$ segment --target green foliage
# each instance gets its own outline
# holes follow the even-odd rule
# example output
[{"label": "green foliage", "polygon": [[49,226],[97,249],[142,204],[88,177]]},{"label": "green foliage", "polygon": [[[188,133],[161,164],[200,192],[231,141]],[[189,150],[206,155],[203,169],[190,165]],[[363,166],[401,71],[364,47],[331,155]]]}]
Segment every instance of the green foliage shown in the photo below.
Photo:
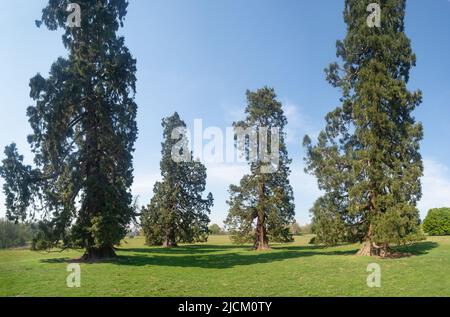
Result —
[{"label": "green foliage", "polygon": [[23,224],[17,224],[13,222],[9,221],[5,219],[0,219],[0,249],[5,249],[10,248],[21,247],[25,246],[29,243],[32,238],[33,234],[33,230],[31,225]]},{"label": "green foliage", "polygon": [[[202,195],[206,188],[206,168],[201,162],[194,161],[185,137],[181,135],[177,138],[173,138],[173,132],[177,129],[186,129],[186,125],[176,112],[174,115],[163,120],[162,125],[164,129],[164,141],[162,145],[162,157],[160,165],[162,180],[154,185],[154,195],[149,205],[142,210],[141,223],[148,245],[163,245],[167,247],[175,246],[179,243],[206,242],[209,232],[208,228],[210,209],[213,204],[213,197],[210,192],[205,200]],[[187,154],[187,161],[176,162],[173,158],[173,151],[178,148],[182,157]]]},{"label": "green foliage", "polygon": [[224,235],[227,233],[217,224],[213,224],[209,226],[209,230],[211,235]]},{"label": "green foliage", "polygon": [[[284,131],[287,121],[282,109],[282,104],[276,100],[276,95],[274,89],[265,87],[254,92],[247,91],[247,100],[248,104],[245,110],[246,116],[245,120],[233,124],[236,129],[255,129],[258,134],[262,128],[267,128],[270,132],[272,128],[279,128],[279,161],[276,172],[270,173],[264,173],[262,168],[265,164],[259,150],[256,159],[250,157],[251,147],[250,141],[238,142],[237,146],[245,153],[250,166],[251,173],[242,178],[239,185],[231,185],[229,191],[230,197],[227,202],[230,207],[225,223],[234,243],[240,244],[250,242],[254,243],[255,249],[264,249],[269,247],[269,240],[276,242],[289,242],[293,240],[289,227],[295,215],[292,188],[289,181],[291,159],[289,159],[285,141],[285,135]],[[267,148],[271,148],[272,137],[269,133]]]},{"label": "green foliage", "polygon": [[28,108],[27,114],[33,132],[28,138],[34,157],[34,168],[22,164],[23,158],[17,152],[15,145],[7,147],[0,172],[5,181],[4,191],[6,195],[7,214],[10,219],[23,220],[36,211],[42,216],[45,226],[40,240],[45,247],[57,246],[70,228],[70,235],[63,243],[71,246],[85,248],[87,258],[113,254],[112,246],[118,243],[125,236],[127,228],[135,213],[132,202],[131,187],[133,181],[132,155],[137,134],[136,116],[137,106],[134,101],[136,82],[136,62],[124,44],[124,38],[116,34],[122,24],[127,11],[128,1],[120,0],[77,1],[82,11],[81,28],[71,28],[66,25],[68,1],[63,0],[51,0],[43,10],[42,19],[37,25],[45,24],[50,30],[63,29],[63,42],[68,52],[68,58],[60,58],[52,65],[49,76],[45,78],[38,74],[30,80],[30,96],[36,104]]},{"label": "green foliage", "polygon": [[333,209],[330,209],[327,199],[318,199],[313,207],[314,215],[312,229],[313,233],[316,235],[314,239],[314,244],[323,244],[327,246],[332,246],[336,245],[341,242],[346,240],[347,229],[345,224],[339,216],[339,214],[335,213]]},{"label": "green foliage", "polygon": [[450,235],[450,208],[438,208],[436,209],[431,209],[428,214],[424,221],[422,226],[424,231],[428,234],[434,236],[439,236]]},{"label": "green foliage", "polygon": [[383,16],[380,28],[369,28],[366,23],[367,16],[366,7],[372,1],[346,0],[344,16],[348,31],[345,40],[337,42],[337,54],[343,61],[342,66],[334,62],[327,70],[327,80],[342,91],[341,105],[326,116],[326,128],[320,133],[317,144],[313,145],[309,137],[305,137],[304,144],[307,148],[307,170],[318,178],[319,186],[325,193],[313,207],[314,226],[318,242],[329,244],[356,239],[368,241],[371,245],[376,244],[386,246],[391,243],[408,243],[422,238],[419,227],[419,212],[416,205],[422,196],[420,178],[423,173],[422,159],[419,151],[423,133],[422,124],[416,123],[412,113],[422,102],[421,91],[410,92],[407,87],[411,67],[415,65],[416,58],[411,49],[411,44],[404,32],[405,0],[386,0],[380,1]]}]

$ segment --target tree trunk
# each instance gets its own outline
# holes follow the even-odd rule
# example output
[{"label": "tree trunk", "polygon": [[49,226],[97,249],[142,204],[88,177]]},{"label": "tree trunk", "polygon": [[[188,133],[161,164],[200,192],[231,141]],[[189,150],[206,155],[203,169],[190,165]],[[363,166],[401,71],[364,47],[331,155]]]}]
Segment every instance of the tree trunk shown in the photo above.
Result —
[{"label": "tree trunk", "polygon": [[[85,213],[83,214],[85,227],[93,227],[92,219],[99,214],[103,213],[105,208],[105,199],[104,184],[108,182],[101,171],[101,162],[102,158],[99,153],[100,146],[99,137],[99,125],[97,115],[97,105],[90,101],[85,104],[86,110],[86,167],[86,186]],[[112,245],[106,245],[99,247],[92,247],[95,243],[94,238],[89,232],[85,232],[86,238],[86,250],[82,258],[85,261],[92,261],[115,258],[116,254]],[[87,96],[91,96],[94,94],[89,86]],[[108,241],[102,241],[102,243],[108,244]]]},{"label": "tree trunk", "polygon": [[380,246],[379,246],[375,243],[372,240],[372,225],[370,225],[369,228],[368,234],[360,250],[358,251],[357,256],[376,256],[385,257],[389,256],[389,247],[387,243],[385,243]]},{"label": "tree trunk", "polygon": [[163,248],[173,248],[177,247],[177,244],[175,242],[168,238],[167,237],[163,243]]},{"label": "tree trunk", "polygon": [[177,247],[177,245],[175,237],[174,230],[171,228],[166,234],[165,239],[163,243],[163,248],[172,248]]},{"label": "tree trunk", "polygon": [[258,218],[256,232],[256,237],[254,247],[255,250],[269,250],[270,248],[265,228],[264,220],[259,217]]},{"label": "tree trunk", "polygon": [[259,194],[259,206],[257,223],[256,228],[256,234],[254,248],[256,250],[266,250],[270,249],[269,243],[266,230],[265,223],[265,201],[264,182],[263,178],[260,183]]},{"label": "tree trunk", "polygon": [[365,241],[360,249],[357,254],[357,256],[374,256],[373,248],[372,243],[370,240],[370,239]]},{"label": "tree trunk", "polygon": [[379,246],[374,243],[370,241],[364,241],[363,245],[359,251],[358,250],[357,256],[371,256],[388,257],[390,254],[389,248],[388,244],[383,244]]},{"label": "tree trunk", "polygon": [[[370,223],[367,235],[361,249],[357,252],[357,256],[377,256],[386,257],[389,253],[388,248],[388,244],[386,243],[380,246],[376,245],[376,244],[373,240],[373,227]],[[372,216],[376,213],[376,202],[377,196],[375,190],[372,190],[370,194],[369,215]],[[369,167],[372,165],[370,160],[368,163]],[[373,188],[376,186],[372,186]],[[370,217],[369,220],[370,222]]]},{"label": "tree trunk", "polygon": [[267,237],[266,227],[265,206],[264,180],[264,176],[261,176],[261,180],[259,186],[259,198],[258,215],[258,219],[256,223],[256,231],[255,244],[254,246],[255,250],[270,250],[269,241]]},{"label": "tree trunk", "polygon": [[90,261],[103,260],[116,258],[116,254],[113,247],[111,246],[102,246],[104,247],[96,248],[88,248],[85,252],[82,258],[83,261]]}]

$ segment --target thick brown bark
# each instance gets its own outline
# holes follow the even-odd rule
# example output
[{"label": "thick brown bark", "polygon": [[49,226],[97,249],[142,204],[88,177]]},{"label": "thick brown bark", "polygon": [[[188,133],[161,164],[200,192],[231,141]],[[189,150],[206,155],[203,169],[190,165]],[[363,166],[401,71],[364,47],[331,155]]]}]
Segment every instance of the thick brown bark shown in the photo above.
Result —
[{"label": "thick brown bark", "polygon": [[110,259],[117,257],[113,247],[111,246],[103,246],[105,247],[95,248],[88,248],[82,258],[83,261],[92,261]]},{"label": "thick brown bark", "polygon": [[265,228],[264,220],[260,220],[260,218],[258,218],[256,232],[256,237],[254,247],[255,250],[266,250],[270,249],[269,243]]},{"label": "thick brown bark", "polygon": [[177,247],[176,239],[175,238],[175,234],[173,229],[170,229],[166,234],[165,239],[163,243],[163,248],[172,248]]},{"label": "thick brown bark", "polygon": [[390,255],[389,248],[387,244],[380,245],[376,245],[376,244],[370,241],[365,241],[360,249],[357,254],[359,256],[372,256],[387,257]]},{"label": "thick brown bark", "polygon": [[360,250],[358,251],[357,256],[376,256],[385,257],[389,256],[389,248],[388,244],[377,245],[377,244],[373,242],[372,237],[372,225],[370,225],[366,239],[363,244]]},{"label": "thick brown bark", "polygon": [[[377,245],[373,240],[373,229],[372,224],[370,224],[368,230],[365,240],[361,248],[357,253],[358,256],[378,256],[385,257],[389,255],[389,249],[388,244]],[[372,190],[370,194],[369,209],[369,221],[372,216],[376,213],[376,202],[377,198],[376,191]],[[369,160],[369,166],[372,164]],[[372,188],[376,188],[373,185]]]},{"label": "thick brown bark", "polygon": [[254,248],[256,250],[266,250],[270,249],[268,237],[267,236],[265,220],[265,204],[264,179],[262,179],[260,183],[259,194],[259,206],[257,222],[256,229],[256,234]]},{"label": "thick brown bark", "polygon": [[177,247],[177,244],[170,239],[165,239],[165,241],[163,243],[163,248],[172,248]]}]

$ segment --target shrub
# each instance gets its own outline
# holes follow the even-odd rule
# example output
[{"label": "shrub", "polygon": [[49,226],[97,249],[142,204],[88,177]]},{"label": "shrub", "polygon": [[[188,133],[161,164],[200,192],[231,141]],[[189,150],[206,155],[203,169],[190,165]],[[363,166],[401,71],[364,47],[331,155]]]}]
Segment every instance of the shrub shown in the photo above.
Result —
[{"label": "shrub", "polygon": [[438,208],[436,209],[431,209],[428,214],[423,223],[423,230],[428,234],[434,236],[450,235],[450,208]]}]

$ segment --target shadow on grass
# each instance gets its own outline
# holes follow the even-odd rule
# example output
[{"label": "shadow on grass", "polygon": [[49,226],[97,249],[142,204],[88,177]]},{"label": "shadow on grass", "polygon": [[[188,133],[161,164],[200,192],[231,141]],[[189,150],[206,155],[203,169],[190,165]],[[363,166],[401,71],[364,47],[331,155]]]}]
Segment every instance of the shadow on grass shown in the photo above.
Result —
[{"label": "shadow on grass", "polygon": [[420,256],[428,254],[431,250],[439,246],[438,242],[426,241],[422,242],[408,246],[403,246],[393,247],[394,251],[402,253],[408,253],[413,256]]},{"label": "shadow on grass", "polygon": [[[105,260],[92,263],[88,262],[84,264],[105,263],[127,266],[158,266],[221,269],[257,264],[262,264],[282,261],[290,259],[322,255],[353,255],[358,250],[335,250],[329,249],[325,252],[323,248],[314,246],[278,246],[269,251],[260,252],[250,251],[250,247],[243,246],[215,245],[200,245],[198,246],[188,246],[171,249],[155,248],[142,248],[118,249],[118,258],[111,260]],[[69,263],[71,259],[65,258],[58,258],[54,259],[40,260],[45,263]],[[242,252],[235,252],[239,250]]]},{"label": "shadow on grass", "polygon": [[[351,249],[341,250],[316,246],[276,246],[270,251],[261,252],[251,251],[246,252],[246,247],[226,245],[200,245],[196,246],[185,246],[173,249],[153,248],[142,248],[118,249],[119,256],[115,259],[85,264],[106,263],[122,266],[159,266],[191,268],[225,269],[240,266],[244,266],[258,264],[263,264],[282,261],[291,259],[315,256],[346,256],[355,255],[358,249]],[[397,251],[406,252],[418,256],[427,254],[431,249],[435,248],[439,245],[434,242],[423,242],[412,246],[395,248]],[[68,263],[71,259],[65,258],[50,259],[42,260],[40,262],[49,263]],[[238,253],[237,249],[243,251]]]},{"label": "shadow on grass", "polygon": [[145,248],[119,248],[118,251],[121,252],[139,253],[154,254],[180,255],[184,254],[188,255],[199,254],[204,254],[217,252],[221,252],[231,250],[243,250],[241,251],[251,250],[251,246],[233,245],[212,245],[207,244],[203,245],[191,245],[185,246],[185,245],[175,248],[149,247]]},{"label": "shadow on grass", "polygon": [[185,256],[162,256],[158,255],[148,256],[137,254],[129,256],[119,256],[117,261],[113,262],[118,265],[143,266],[159,266],[207,268],[212,269],[223,269],[232,268],[238,266],[243,266],[276,262],[303,257],[321,255],[343,255],[354,254],[354,251],[334,251],[325,253],[310,251],[290,251],[273,249],[275,250],[264,252],[232,253],[207,254],[203,255],[201,254]]}]

